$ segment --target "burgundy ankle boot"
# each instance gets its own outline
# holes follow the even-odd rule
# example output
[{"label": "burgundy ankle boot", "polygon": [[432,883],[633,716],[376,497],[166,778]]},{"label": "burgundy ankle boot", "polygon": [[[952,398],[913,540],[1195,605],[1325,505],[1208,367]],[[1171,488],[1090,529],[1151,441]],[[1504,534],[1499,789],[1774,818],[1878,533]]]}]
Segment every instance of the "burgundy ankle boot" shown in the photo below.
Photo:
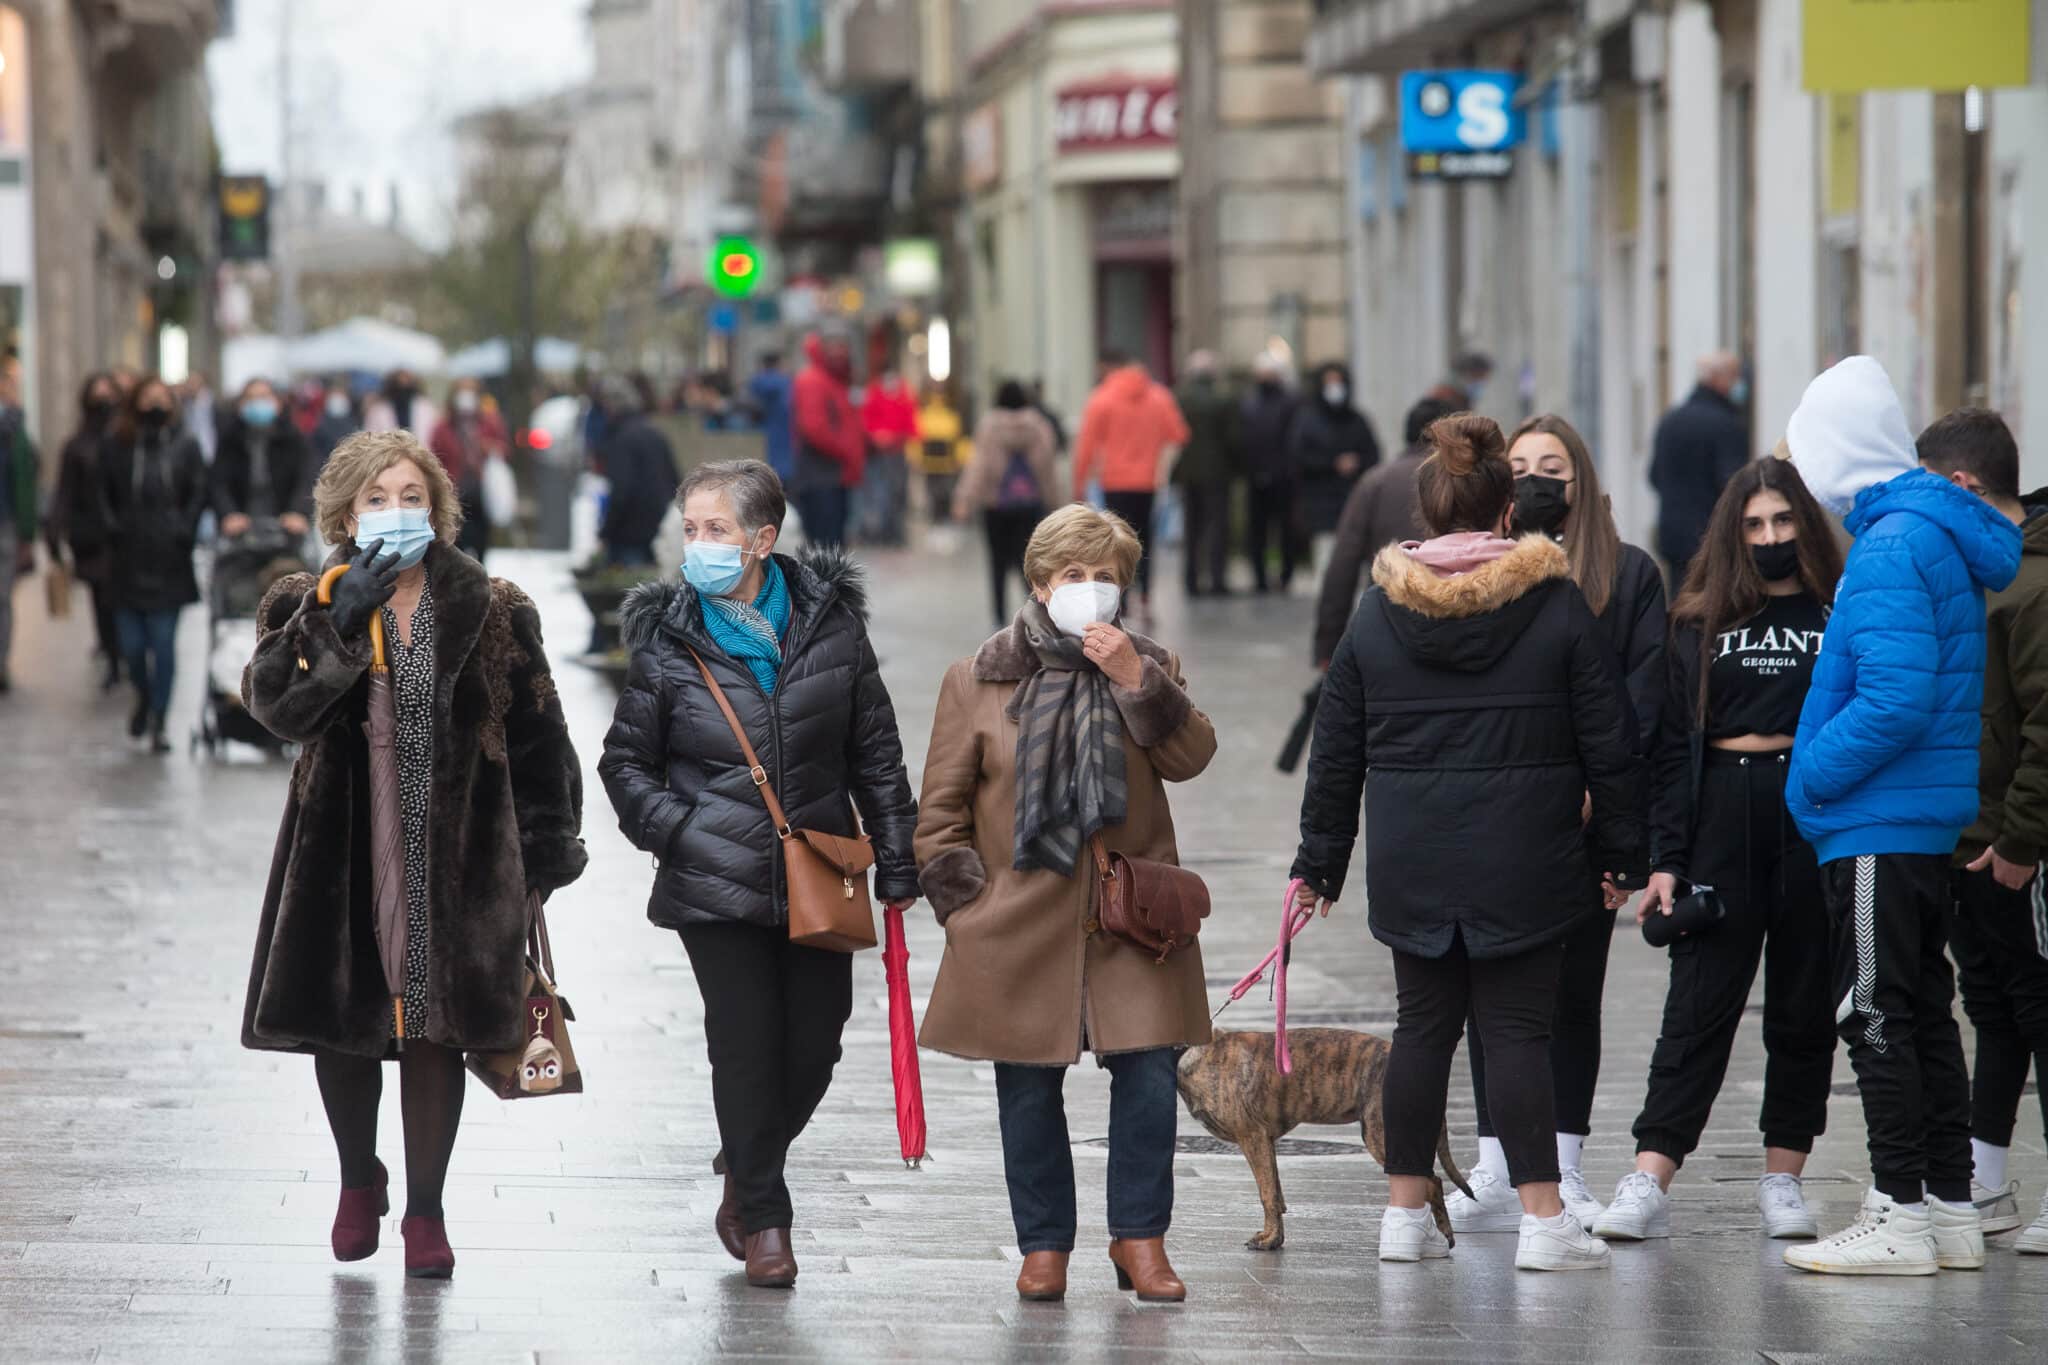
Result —
[{"label": "burgundy ankle boot", "polygon": [[447,1240],[444,1220],[440,1218],[408,1217],[401,1220],[401,1230],[405,1243],[406,1275],[411,1278],[450,1279],[455,1265],[455,1258]]},{"label": "burgundy ankle boot", "polygon": [[379,1249],[380,1219],[389,1213],[388,1174],[379,1160],[374,1182],[367,1187],[342,1189],[331,1233],[331,1244],[336,1260],[346,1262],[358,1261],[370,1257]]}]

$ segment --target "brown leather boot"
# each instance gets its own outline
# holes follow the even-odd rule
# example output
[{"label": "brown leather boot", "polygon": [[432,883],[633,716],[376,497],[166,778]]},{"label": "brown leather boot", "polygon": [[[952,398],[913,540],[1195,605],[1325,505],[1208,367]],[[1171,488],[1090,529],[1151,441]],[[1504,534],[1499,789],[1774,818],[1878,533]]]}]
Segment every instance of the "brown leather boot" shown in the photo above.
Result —
[{"label": "brown leather boot", "polygon": [[1176,1274],[1166,1256],[1163,1237],[1142,1239],[1114,1239],[1109,1244],[1109,1257],[1116,1267],[1119,1289],[1136,1290],[1139,1300],[1147,1302],[1183,1302],[1187,1292],[1185,1284]]},{"label": "brown leather boot", "polygon": [[791,1250],[788,1228],[773,1228],[747,1235],[745,1242],[746,1279],[751,1286],[769,1288],[792,1288],[798,1275],[798,1267]]},{"label": "brown leather boot", "polygon": [[1017,1281],[1017,1289],[1020,1299],[1031,1301],[1061,1301],[1065,1296],[1070,1252],[1041,1250],[1026,1254]]},{"label": "brown leather boot", "polygon": [[747,1259],[746,1241],[733,1177],[728,1171],[724,1176],[723,1197],[715,1215],[714,1224],[719,1239],[724,1248],[735,1260]]}]

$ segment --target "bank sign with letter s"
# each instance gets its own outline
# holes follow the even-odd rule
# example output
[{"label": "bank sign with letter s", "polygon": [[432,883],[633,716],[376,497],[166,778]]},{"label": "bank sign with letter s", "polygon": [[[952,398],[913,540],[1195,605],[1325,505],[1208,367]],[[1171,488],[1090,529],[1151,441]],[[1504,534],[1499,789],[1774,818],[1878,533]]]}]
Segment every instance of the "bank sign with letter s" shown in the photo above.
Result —
[{"label": "bank sign with letter s", "polygon": [[1452,179],[1503,177],[1512,171],[1512,149],[1526,137],[1526,119],[1515,101],[1521,78],[1513,72],[1477,70],[1407,71],[1401,79],[1400,125],[1403,147],[1410,157],[1411,174],[1417,177]]}]

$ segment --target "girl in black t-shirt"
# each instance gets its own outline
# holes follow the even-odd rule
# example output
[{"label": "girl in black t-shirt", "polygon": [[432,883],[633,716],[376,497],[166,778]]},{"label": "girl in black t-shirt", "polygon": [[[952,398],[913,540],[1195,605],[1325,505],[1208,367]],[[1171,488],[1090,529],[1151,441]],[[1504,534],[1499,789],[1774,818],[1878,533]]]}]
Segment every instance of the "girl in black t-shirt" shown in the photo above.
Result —
[{"label": "girl in black t-shirt", "polygon": [[1769,458],[1739,470],[1716,504],[1708,533],[1672,608],[1666,694],[1655,757],[1656,790],[1652,811],[1652,875],[1637,918],[1666,913],[1692,887],[1714,887],[1726,911],[1718,925],[1672,943],[1670,984],[1643,1109],[1634,1126],[1638,1162],[1592,1230],[1599,1236],[1631,1240],[1670,1235],[1668,1186],[1705,1127],[1766,944],[1764,1038],[1768,1058],[1761,1118],[1766,1165],[1757,1195],[1766,1231],[1775,1238],[1818,1235],[1801,1193],[1800,1175],[1814,1138],[1824,1130],[1834,1046],[1828,936],[1814,852],[1800,837],[1785,807],[1784,792],[1793,739],[1842,567],[1841,549],[1821,509],[1791,463]]}]

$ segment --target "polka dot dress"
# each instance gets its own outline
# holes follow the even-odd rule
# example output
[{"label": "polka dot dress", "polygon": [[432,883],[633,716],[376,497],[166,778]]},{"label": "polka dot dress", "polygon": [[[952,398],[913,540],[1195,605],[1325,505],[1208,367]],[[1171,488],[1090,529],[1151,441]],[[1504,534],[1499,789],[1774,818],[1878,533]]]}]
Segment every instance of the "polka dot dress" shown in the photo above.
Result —
[{"label": "polka dot dress", "polygon": [[431,587],[426,586],[411,619],[411,642],[402,644],[396,615],[387,605],[382,612],[396,710],[396,742],[403,832],[407,909],[406,979],[404,995],[405,1036],[424,1036],[428,1023],[427,980],[430,945],[427,820],[433,761],[434,615]]}]

